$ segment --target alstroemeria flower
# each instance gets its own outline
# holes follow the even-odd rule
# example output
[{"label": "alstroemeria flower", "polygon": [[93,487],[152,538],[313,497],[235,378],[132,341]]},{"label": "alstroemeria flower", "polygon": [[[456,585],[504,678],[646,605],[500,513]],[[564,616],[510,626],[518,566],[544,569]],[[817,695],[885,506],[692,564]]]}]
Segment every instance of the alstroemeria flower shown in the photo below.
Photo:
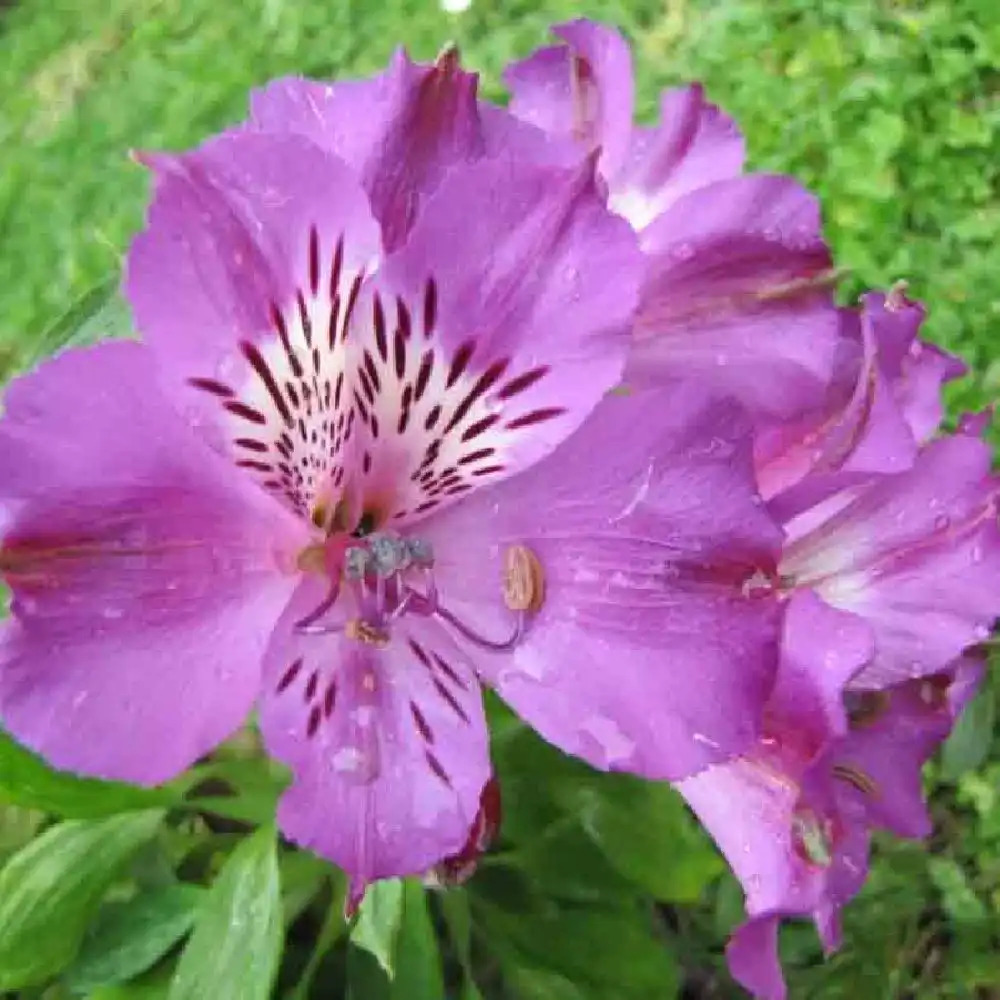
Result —
[{"label": "alstroemeria flower", "polygon": [[844,473],[898,472],[911,466],[920,447],[938,430],[943,416],[942,385],[962,375],[966,369],[960,360],[918,337],[925,313],[921,304],[908,300],[901,285],[888,292],[863,295],[861,309],[841,309],[842,335],[836,366],[822,405],[797,420],[782,422],[760,430],[754,445],[759,488],[768,499],[791,488],[806,477]]},{"label": "alstroemeria flower", "polygon": [[598,154],[598,167],[608,190],[609,206],[631,222],[639,233],[648,264],[626,380],[636,384],[689,374],[717,391],[738,398],[755,417],[786,419],[813,407],[830,379],[838,344],[838,320],[828,287],[833,275],[816,200],[790,178],[760,174],[742,175],[745,143],[731,120],[706,100],[699,85],[665,92],[661,100],[661,123],[655,128],[633,126],[634,83],[627,42],[615,29],[581,19],[553,29],[564,44],[543,49],[508,69],[504,77],[512,92],[511,112],[556,138],[571,141]]},{"label": "alstroemeria flower", "polygon": [[[787,538],[778,573],[785,591],[811,590],[831,606],[858,615],[872,631],[875,644],[871,660],[852,681],[854,687],[875,688],[942,671],[968,647],[986,637],[1000,613],[1000,525],[997,518],[1000,482],[991,472],[991,450],[983,440],[963,434],[934,440],[923,447],[910,468],[898,473],[848,478],[842,488],[832,490],[824,477],[815,485],[808,479],[773,505],[784,519]],[[814,485],[818,486],[818,496],[809,496]]]},{"label": "alstroemeria flower", "polygon": [[963,659],[941,674],[881,691],[858,695],[845,692],[845,683],[870,655],[870,636],[856,619],[825,606],[812,594],[794,597],[788,609],[778,681],[766,712],[765,733],[754,751],[737,760],[714,766],[677,786],[719,845],[745,890],[748,921],[736,930],[726,951],[731,971],[738,981],[763,1000],[784,1000],[786,990],[776,948],[781,919],[799,916],[812,917],[827,952],[840,946],[839,909],[857,893],[866,877],[870,829],[884,829],[905,837],[924,837],[931,829],[921,795],[921,767],[948,732],[981,677],[981,665]]},{"label": "alstroemeria flower", "polygon": [[491,682],[544,736],[599,765],[676,778],[744,749],[756,738],[776,659],[777,601],[752,582],[775,571],[780,536],[753,486],[750,427],[738,409],[689,388],[603,399],[622,376],[642,258],[630,226],[606,210],[587,158],[568,168],[481,147],[443,167],[425,133],[455,135],[463,102],[421,103],[411,91],[443,78],[440,66],[416,70],[385,105],[369,101],[371,147],[397,151],[382,164],[371,150],[349,162],[303,132],[242,128],[186,154],[146,156],[157,181],[147,226],[131,248],[125,287],[143,340],[67,352],[11,386],[0,428],[0,568],[14,592],[13,617],[0,636],[0,717],[7,728],[59,767],[146,784],[169,779],[234,731],[256,703],[265,747],[294,772],[278,814],[284,832],[348,870],[356,897],[371,879],[425,871],[464,850],[491,772],[478,678]]}]

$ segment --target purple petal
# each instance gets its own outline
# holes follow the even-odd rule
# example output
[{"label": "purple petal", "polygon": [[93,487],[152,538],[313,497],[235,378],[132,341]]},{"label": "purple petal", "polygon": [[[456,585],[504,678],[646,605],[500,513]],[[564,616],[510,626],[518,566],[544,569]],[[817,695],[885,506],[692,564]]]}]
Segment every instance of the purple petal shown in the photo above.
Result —
[{"label": "purple petal", "polygon": [[771,913],[748,921],[734,932],[726,948],[727,964],[733,977],[758,1000],[786,1000],[787,990],[778,955],[778,937],[781,915]]},{"label": "purple petal", "polygon": [[680,782],[678,788],[717,843],[744,888],[749,921],[736,931],[726,953],[735,979],[761,997],[784,996],[784,985],[776,950],[778,921],[787,916],[813,916],[826,946],[835,946],[836,910],[859,890],[866,872],[868,836],[863,809],[837,789],[828,758],[844,737],[847,722],[841,701],[844,684],[871,656],[871,636],[864,624],[850,615],[832,611],[812,595],[795,595],[786,613],[779,678],[765,713],[765,732],[755,748],[742,758],[719,764]]},{"label": "purple petal", "polygon": [[566,44],[538,50],[531,56],[508,67],[502,76],[511,92],[510,110],[517,117],[550,134],[574,140],[588,151],[600,150],[599,169],[604,178],[611,181],[626,157],[631,134],[634,91],[631,57],[625,39],[612,28],[582,18],[551,29]]},{"label": "purple petal", "polygon": [[821,405],[798,419],[762,426],[755,441],[755,463],[762,494],[773,501],[772,511],[785,511],[802,506],[803,498],[818,496],[846,481],[840,473],[898,472],[913,465],[918,445],[893,395],[892,387],[883,367],[879,343],[872,323],[847,310],[841,310],[843,337],[837,351],[834,370]]},{"label": "purple petal", "polygon": [[476,666],[526,720],[555,744],[603,768],[625,769],[656,777],[676,778],[743,749],[754,739],[775,666],[777,609],[766,580],[778,538],[754,494],[749,459],[749,426],[731,404],[713,402],[689,385],[636,395],[608,397],[583,428],[544,463],[498,487],[478,494],[427,523],[423,533],[434,548],[439,593],[450,611],[484,635],[499,637],[511,632],[511,616],[501,602],[502,563],[510,546],[526,546],[540,562],[545,577],[545,601],[522,643],[510,654],[477,654]]},{"label": "purple petal", "polygon": [[350,165],[368,193],[374,213],[382,227],[384,245],[391,251],[406,239],[422,198],[435,189],[450,166],[478,158],[484,151],[476,100],[477,76],[461,70],[456,49],[448,48],[434,64],[414,64],[403,50],[398,51],[386,71],[368,80],[321,83],[298,78],[280,79],[253,93],[251,100],[252,125],[268,133],[298,132]]},{"label": "purple petal", "polygon": [[[942,670],[968,646],[983,638],[1000,612],[1000,530],[996,517],[997,480],[990,476],[990,448],[978,439],[961,436],[934,441],[923,449],[912,470],[880,478],[835,497],[829,506],[837,512],[816,522],[822,507],[787,525],[792,540],[782,560],[782,576],[800,587],[811,587],[830,604],[864,617],[875,631],[877,655],[853,683],[865,687],[879,687]],[[813,521],[804,532],[799,523]]]},{"label": "purple petal", "polygon": [[925,837],[932,831],[924,800],[922,782],[922,767],[949,733],[965,702],[971,697],[982,674],[982,665],[970,659],[958,660],[951,673],[919,681],[910,681],[882,692],[860,697],[875,699],[885,707],[852,728],[851,733],[838,746],[834,754],[836,765],[844,774],[861,773],[872,783],[865,804],[869,822],[902,836]]},{"label": "purple petal", "polygon": [[[329,465],[337,428],[322,427],[320,396],[329,392],[345,365],[340,339],[364,269],[378,254],[378,233],[364,194],[345,165],[298,135],[227,134],[186,155],[152,159],[158,177],[146,229],[136,238],[129,255],[125,286],[141,334],[155,355],[167,387],[217,449],[233,456],[249,475],[305,513],[318,485],[291,483],[294,473]],[[322,432],[326,440],[310,441],[310,432]]]},{"label": "purple petal", "polygon": [[348,342],[366,346],[368,382],[361,391],[358,448],[372,456],[365,480],[385,500],[386,514],[397,524],[414,521],[477,488],[503,478],[542,458],[570,434],[621,376],[642,265],[635,238],[626,223],[607,212],[595,190],[590,167],[571,170],[515,162],[506,156],[453,170],[426,203],[406,245],[386,259],[370,293],[359,305]]},{"label": "purple petal", "polygon": [[231,465],[204,446],[166,402],[157,385],[150,353],[137,343],[119,342],[64,354],[9,387],[0,437],[3,464],[0,569],[14,594],[13,614],[0,639],[0,715],[6,728],[59,767],[107,778],[153,783],[169,779],[228,736],[244,720],[258,689],[262,655],[270,633],[293,589],[294,552],[306,541],[300,528],[278,506],[243,479]]},{"label": "purple petal", "polygon": [[795,748],[807,761],[830,740],[846,732],[847,720],[842,703],[842,693],[849,680],[871,659],[874,652],[874,637],[866,623],[854,615],[833,609],[809,591],[795,593],[787,605],[783,627],[781,668],[767,708],[767,726],[771,734],[795,733]]},{"label": "purple petal", "polygon": [[661,122],[657,128],[638,128],[634,131],[627,156],[622,166],[611,179],[610,206],[629,221],[637,230],[644,229],[684,195],[711,184],[741,175],[745,154],[745,144],[734,122],[718,108],[705,100],[703,88],[697,84],[665,92],[661,98]]},{"label": "purple petal", "polygon": [[648,265],[627,379],[640,385],[667,376],[692,376],[710,388],[738,399],[756,416],[786,419],[814,406],[822,397],[833,370],[839,335],[839,321],[827,285],[831,258],[819,235],[819,217],[815,199],[788,178],[760,175],[719,182],[686,195],[642,234]]},{"label": "purple petal", "polygon": [[895,289],[888,294],[868,293],[862,299],[864,317],[872,326],[879,350],[881,370],[890,385],[894,402],[918,443],[925,443],[939,428],[945,412],[940,392],[944,384],[965,375],[966,368],[961,360],[934,345],[918,339],[917,334],[926,314],[922,304],[908,300],[901,289]]},{"label": "purple petal", "polygon": [[467,661],[437,624],[415,616],[403,616],[385,649],[349,637],[343,632],[326,635],[298,635],[294,626],[324,599],[320,580],[305,581],[279,625],[267,655],[261,710],[262,733],[269,752],[290,766],[296,780],[279,805],[279,824],[289,838],[333,861],[349,874],[355,895],[374,879],[423,873],[464,846],[479,809],[480,795],[490,774],[488,740],[479,687]]}]

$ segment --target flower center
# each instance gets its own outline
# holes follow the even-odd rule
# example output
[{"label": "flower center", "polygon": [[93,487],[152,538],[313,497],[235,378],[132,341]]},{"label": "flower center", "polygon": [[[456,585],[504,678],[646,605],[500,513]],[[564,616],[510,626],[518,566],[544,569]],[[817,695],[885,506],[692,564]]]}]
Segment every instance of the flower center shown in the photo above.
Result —
[{"label": "flower center", "polygon": [[271,303],[268,329],[241,341],[216,373],[188,378],[189,386],[219,404],[218,418],[235,464],[303,518],[330,515],[340,498],[352,492],[369,500],[376,496],[383,523],[408,524],[507,473],[512,456],[529,436],[567,411],[549,390],[550,365],[518,366],[510,353],[491,346],[491,340],[442,329],[436,279],[428,276],[420,294],[411,293],[408,301],[376,285],[363,266],[352,265],[343,237],[329,237],[311,227],[300,284],[284,304]]},{"label": "flower center", "polygon": [[[544,570],[536,555],[524,545],[513,545],[505,552],[501,596],[512,617],[510,634],[497,639],[485,636],[446,607],[434,575],[434,553],[429,543],[417,537],[405,537],[389,530],[363,533],[356,529],[354,535],[332,537],[325,556],[333,580],[327,597],[295,626],[299,634],[326,635],[343,632],[350,639],[380,648],[389,644],[393,625],[408,614],[433,619],[474,646],[493,652],[508,652],[522,640],[531,617],[543,607],[545,591]],[[327,622],[341,598],[351,603],[357,614],[345,620],[342,614]]]}]

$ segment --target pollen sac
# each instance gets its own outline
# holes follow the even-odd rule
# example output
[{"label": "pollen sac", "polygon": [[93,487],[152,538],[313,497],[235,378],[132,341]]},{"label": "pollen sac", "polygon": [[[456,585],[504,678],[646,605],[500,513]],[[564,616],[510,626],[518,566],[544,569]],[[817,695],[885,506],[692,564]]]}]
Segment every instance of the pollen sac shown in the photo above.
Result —
[{"label": "pollen sac", "polygon": [[866,773],[854,765],[848,764],[834,764],[831,769],[834,776],[846,782],[863,794],[871,798],[878,798],[880,793],[877,783]]},{"label": "pollen sac", "polygon": [[545,580],[544,571],[540,562],[532,550],[522,545],[514,545],[507,549],[504,555],[503,578],[503,595],[506,606],[512,611],[536,613],[543,606],[545,595]]},{"label": "pollen sac", "polygon": [[863,729],[872,725],[880,719],[891,705],[891,694],[886,691],[867,691],[865,692],[848,692],[845,697],[845,705],[851,729]]},{"label": "pollen sac", "polygon": [[796,812],[792,820],[792,832],[794,846],[803,859],[814,865],[824,868],[830,867],[833,861],[833,847],[828,829],[811,810],[805,809]]},{"label": "pollen sac", "polygon": [[360,619],[354,619],[346,623],[345,634],[347,638],[378,648],[385,648],[389,643],[390,637],[386,631]]}]

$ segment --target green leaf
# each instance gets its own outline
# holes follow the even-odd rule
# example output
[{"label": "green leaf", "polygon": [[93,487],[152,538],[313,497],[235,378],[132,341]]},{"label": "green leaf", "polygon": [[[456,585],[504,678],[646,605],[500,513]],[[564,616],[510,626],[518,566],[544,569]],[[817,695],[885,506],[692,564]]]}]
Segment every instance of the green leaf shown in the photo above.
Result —
[{"label": "green leaf", "polygon": [[69,821],[51,828],[11,858],[0,874],[0,989],[12,989],[40,982],[60,972],[76,955],[88,923],[124,862],[147,840],[153,836],[163,817],[160,811],[130,813],[98,821]]},{"label": "green leaf", "polygon": [[108,816],[128,811],[171,806],[179,797],[169,789],[147,789],[120,783],[81,778],[52,769],[39,757],[19,744],[6,734],[0,731],[0,801],[12,805],[42,810],[69,819],[84,819]]},{"label": "green leaf", "polygon": [[935,857],[929,860],[928,867],[931,879],[940,894],[943,909],[956,924],[973,923],[985,920],[987,916],[986,907],[976,894],[961,866],[953,858]]},{"label": "green leaf", "polygon": [[394,1000],[441,1000],[445,993],[438,941],[428,909],[427,892],[417,880],[409,879],[403,883],[403,913],[396,941],[395,966],[391,994]]},{"label": "green leaf", "polygon": [[262,828],[239,844],[227,860],[203,904],[196,920],[193,933],[179,961],[169,994],[169,1000],[268,1000],[278,965],[282,943],[282,912],[274,827]]},{"label": "green leaf", "polygon": [[979,767],[989,753],[994,731],[996,700],[991,685],[986,684],[965,708],[942,749],[940,776],[947,781],[954,781],[963,774]]},{"label": "green leaf", "polygon": [[128,982],[100,987],[89,994],[85,1000],[167,1000],[173,971],[168,963]]},{"label": "green leaf", "polygon": [[379,880],[368,887],[359,909],[357,921],[351,931],[350,938],[352,944],[370,953],[377,961],[389,978],[393,978],[396,941],[403,915],[404,890],[402,881],[398,879]]},{"label": "green leaf", "polygon": [[99,987],[118,984],[134,978],[151,967],[190,929],[204,893],[202,888],[191,885],[175,884],[141,894],[127,902],[114,904],[106,908],[94,931],[84,942],[76,961],[63,979],[73,991],[86,992]]},{"label": "green leaf", "polygon": [[347,1000],[391,1000],[391,983],[379,961],[368,950],[350,945],[347,951],[347,987],[346,996]]},{"label": "green leaf", "polygon": [[722,859],[688,813],[681,797],[667,784],[644,781],[623,774],[597,775],[572,793],[584,826],[616,870],[660,901],[692,903],[700,899],[705,889],[724,869]]},{"label": "green leaf", "polygon": [[477,911],[488,936],[491,948],[508,970],[537,970],[553,973],[569,982],[588,998],[625,998],[629,1000],[668,999],[677,993],[680,970],[665,941],[657,939],[653,916],[648,907],[640,906],[555,905],[549,900],[532,911],[503,909],[481,901]]},{"label": "green leaf", "polygon": [[92,344],[104,339],[130,336],[133,332],[131,318],[127,305],[118,293],[120,276],[114,275],[87,290],[67,309],[65,313],[38,337],[27,357],[27,364],[36,364],[46,356],[62,349]]}]

